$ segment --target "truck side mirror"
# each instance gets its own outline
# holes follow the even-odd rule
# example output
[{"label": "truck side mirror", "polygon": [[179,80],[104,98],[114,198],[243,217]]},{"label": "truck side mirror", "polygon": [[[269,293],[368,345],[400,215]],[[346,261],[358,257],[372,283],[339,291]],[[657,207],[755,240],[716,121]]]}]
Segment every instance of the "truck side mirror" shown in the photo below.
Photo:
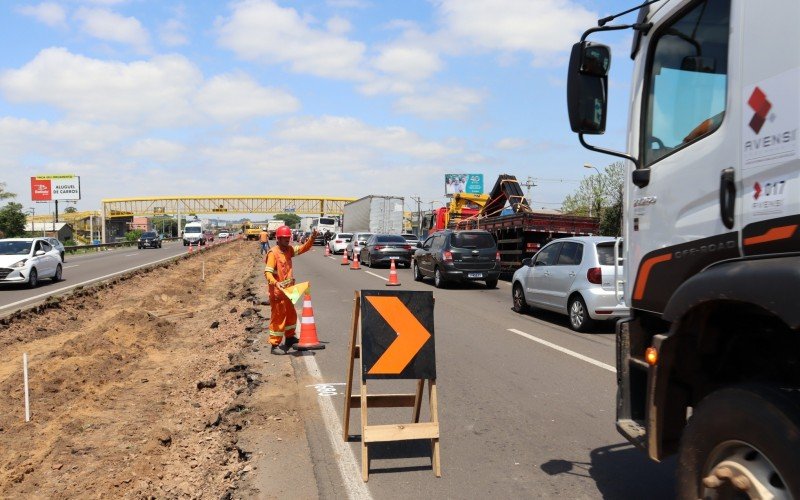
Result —
[{"label": "truck side mirror", "polygon": [[607,78],[611,55],[609,47],[601,44],[585,41],[573,44],[568,70],[567,92],[568,108],[571,130],[577,133],[598,135],[604,133],[606,124],[607,100]]}]

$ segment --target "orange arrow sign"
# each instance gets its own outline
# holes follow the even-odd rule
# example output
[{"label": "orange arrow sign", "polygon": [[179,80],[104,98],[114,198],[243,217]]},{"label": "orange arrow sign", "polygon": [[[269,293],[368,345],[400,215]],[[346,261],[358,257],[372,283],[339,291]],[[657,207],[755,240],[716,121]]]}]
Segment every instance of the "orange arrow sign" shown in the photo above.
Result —
[{"label": "orange arrow sign", "polygon": [[431,336],[427,330],[397,297],[389,296],[368,296],[366,298],[397,334],[398,338],[393,342],[375,363],[368,373],[375,375],[396,375],[401,373]]}]

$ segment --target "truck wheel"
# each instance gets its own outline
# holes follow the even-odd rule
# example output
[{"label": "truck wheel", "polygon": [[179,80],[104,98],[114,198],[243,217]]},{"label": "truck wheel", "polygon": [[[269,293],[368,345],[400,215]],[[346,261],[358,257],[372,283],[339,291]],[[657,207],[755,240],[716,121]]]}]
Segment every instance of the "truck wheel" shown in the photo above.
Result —
[{"label": "truck wheel", "polygon": [[414,281],[421,281],[423,280],[423,276],[418,266],[415,261],[411,261],[411,267]]},{"label": "truck wheel", "polygon": [[446,282],[439,268],[437,267],[436,266],[434,273],[434,283],[436,287],[441,289],[446,287]]},{"label": "truck wheel", "polygon": [[703,399],[695,410],[681,438],[678,458],[677,485],[679,498],[800,498],[800,399],[797,392],[767,386],[747,385],[718,390]]},{"label": "truck wheel", "polygon": [[528,306],[525,298],[523,288],[519,283],[515,283],[513,287],[512,292],[513,310],[516,312],[521,314],[526,312],[528,310]]}]

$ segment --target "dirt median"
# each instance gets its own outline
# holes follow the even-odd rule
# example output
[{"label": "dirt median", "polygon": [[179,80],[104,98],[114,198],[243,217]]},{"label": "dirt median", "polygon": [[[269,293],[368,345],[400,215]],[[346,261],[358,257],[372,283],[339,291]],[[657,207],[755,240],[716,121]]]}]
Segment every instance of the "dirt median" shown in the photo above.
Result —
[{"label": "dirt median", "polygon": [[[303,409],[289,356],[271,356],[263,341],[270,307],[265,304],[263,265],[252,242],[233,242],[185,259],[96,286],[0,322],[0,498],[37,498],[116,497],[147,498],[238,498],[317,497],[302,420]],[[289,461],[310,476],[299,490],[281,483],[281,464]],[[32,419],[24,423],[22,354],[28,354]],[[200,279],[204,260],[205,280]]]}]

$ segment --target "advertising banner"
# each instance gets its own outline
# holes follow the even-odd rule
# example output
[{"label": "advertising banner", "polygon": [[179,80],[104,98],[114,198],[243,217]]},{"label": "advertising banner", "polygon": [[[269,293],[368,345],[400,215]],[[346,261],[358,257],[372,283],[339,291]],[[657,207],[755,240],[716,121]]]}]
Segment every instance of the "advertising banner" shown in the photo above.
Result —
[{"label": "advertising banner", "polygon": [[40,175],[35,177],[31,177],[31,197],[32,201],[46,201],[61,200],[76,201],[81,199],[80,192],[80,177],[72,174],[62,174],[60,175]]},{"label": "advertising banner", "polygon": [[445,174],[445,196],[451,196],[457,193],[478,194],[482,194],[484,191],[483,180],[483,174]]}]

